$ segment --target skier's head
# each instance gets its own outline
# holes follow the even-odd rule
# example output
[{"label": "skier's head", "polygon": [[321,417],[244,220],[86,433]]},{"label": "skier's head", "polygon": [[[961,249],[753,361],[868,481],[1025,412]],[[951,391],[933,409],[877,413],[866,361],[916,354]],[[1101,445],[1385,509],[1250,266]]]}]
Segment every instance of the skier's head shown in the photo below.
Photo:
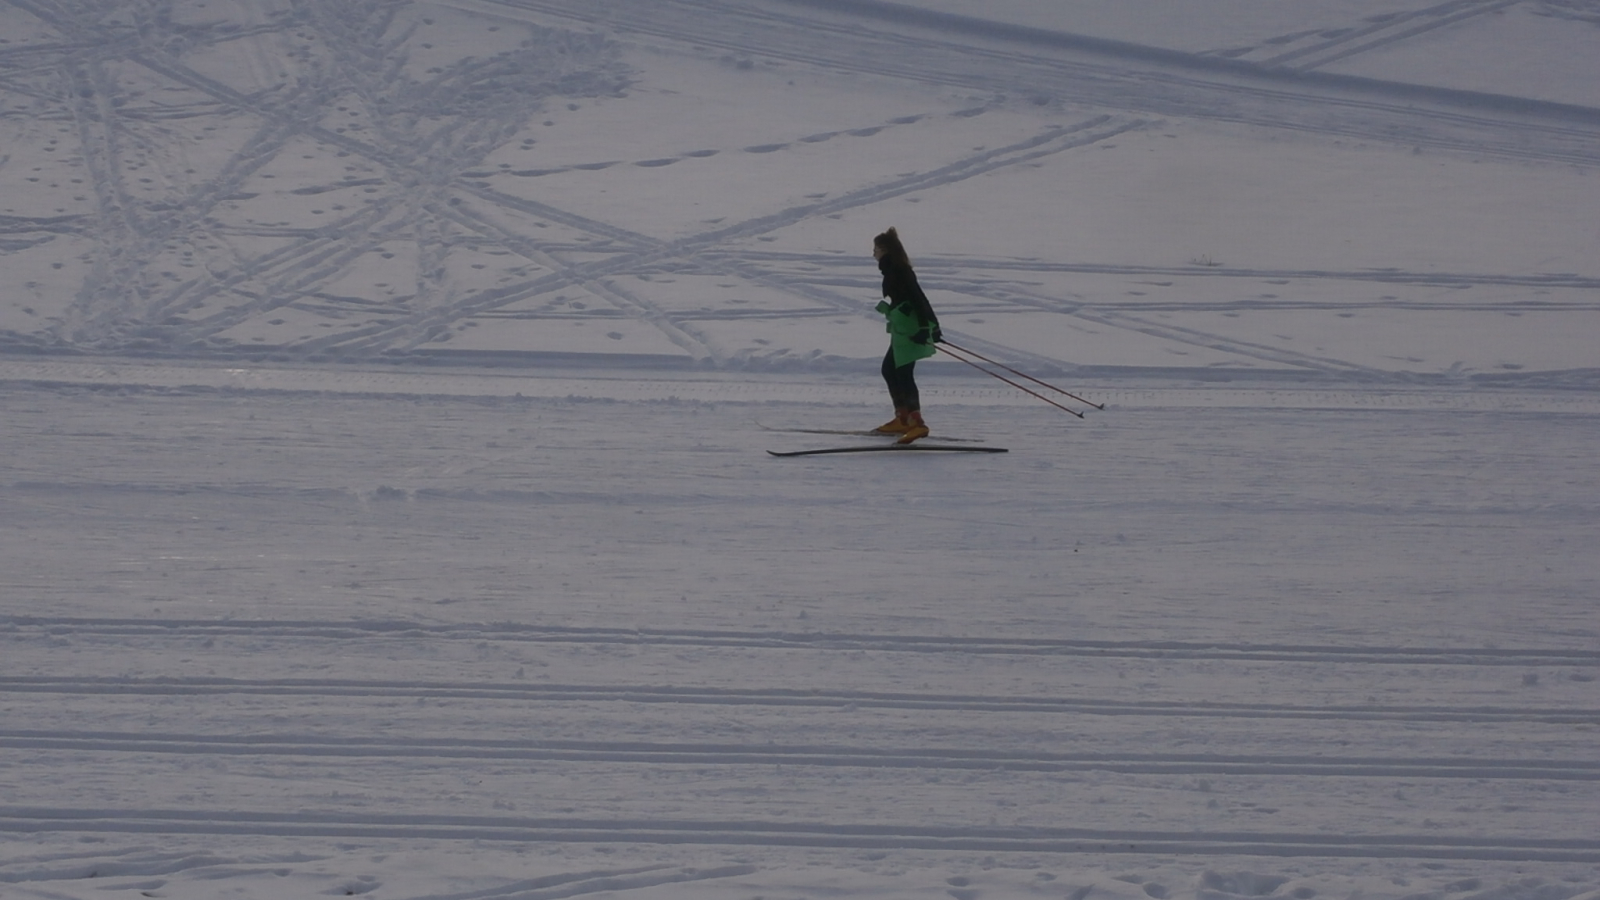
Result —
[{"label": "skier's head", "polygon": [[874,237],[874,256],[881,260],[886,260],[891,264],[910,268],[911,263],[894,226]]}]

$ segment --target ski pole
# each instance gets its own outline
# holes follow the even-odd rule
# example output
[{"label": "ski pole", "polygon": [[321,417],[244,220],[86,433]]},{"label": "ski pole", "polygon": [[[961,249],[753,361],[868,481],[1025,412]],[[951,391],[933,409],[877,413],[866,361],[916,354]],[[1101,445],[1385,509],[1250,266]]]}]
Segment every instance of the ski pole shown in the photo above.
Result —
[{"label": "ski pole", "polygon": [[953,358],[963,362],[990,376],[1000,380],[1057,408],[1074,415],[1081,419],[1085,417],[1083,413],[1065,406],[1001,375],[985,368],[970,360],[963,357],[949,347],[935,344],[935,346]]},{"label": "ski pole", "polygon": [[972,350],[951,343],[946,339],[943,344],[981,360],[997,366],[1013,374],[1050,389],[1100,410],[1105,410],[1104,404],[1098,404],[1087,400],[1072,393],[986,357]]}]

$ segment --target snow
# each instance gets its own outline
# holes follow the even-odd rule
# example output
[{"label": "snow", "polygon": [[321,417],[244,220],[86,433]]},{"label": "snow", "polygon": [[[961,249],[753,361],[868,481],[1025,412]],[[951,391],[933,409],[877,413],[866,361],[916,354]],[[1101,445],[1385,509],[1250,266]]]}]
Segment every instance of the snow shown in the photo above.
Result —
[{"label": "snow", "polygon": [[[1592,457],[1600,435],[1597,9],[1578,0],[1174,4],[798,0],[315,2],[184,0],[77,5],[19,2],[0,7],[0,531],[0,898],[751,898],[1597,900],[1600,896],[1600,494]],[[980,439],[1007,454],[874,454],[774,459],[763,451],[875,440],[782,428],[866,429],[885,418],[872,234],[897,224],[952,341],[1078,394],[1079,420],[947,357],[918,366],[934,436]]]}]

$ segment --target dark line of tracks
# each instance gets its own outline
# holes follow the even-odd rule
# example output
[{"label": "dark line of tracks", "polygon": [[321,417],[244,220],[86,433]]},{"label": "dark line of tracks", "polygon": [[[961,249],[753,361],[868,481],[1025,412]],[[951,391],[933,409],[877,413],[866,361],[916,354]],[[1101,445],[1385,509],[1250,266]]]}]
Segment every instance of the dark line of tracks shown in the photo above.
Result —
[{"label": "dark line of tracks", "polygon": [[775,3],[839,16],[841,21],[769,12],[756,5],[694,0],[629,4],[627,16],[561,0],[484,0],[490,4],[615,28],[620,32],[832,70],[966,89],[1037,92],[1072,102],[1151,114],[1193,117],[1513,158],[1600,165],[1600,109],[1492,94],[1282,68],[929,11],[878,0],[779,0]]},{"label": "dark line of tracks", "polygon": [[447,759],[697,766],[738,765],[1056,773],[1101,772],[1135,775],[1193,775],[1263,777],[1292,776],[1600,782],[1600,761],[1461,757],[1395,758],[1274,755],[1144,754],[1069,754],[945,748],[884,748],[589,741],[421,739],[267,735],[229,736],[101,732],[0,731],[0,749],[62,752],[240,756],[285,756],[299,758]]},{"label": "dark line of tracks", "polygon": [[1359,704],[1329,705],[1199,702],[1178,700],[1128,701],[1067,697],[753,688],[747,689],[645,684],[548,684],[337,679],[299,679],[27,677],[0,677],[0,693],[70,695],[195,697],[221,695],[297,697],[339,697],[493,701],[532,704],[569,703],[616,703],[788,708],[932,710],[992,714],[1011,713],[1265,720],[1376,721],[1600,725],[1600,709],[1517,707]]},{"label": "dark line of tracks", "polygon": [[205,834],[268,836],[503,841],[534,843],[619,843],[1041,853],[1070,854],[1173,854],[1177,855],[1488,860],[1600,863],[1600,840],[1585,838],[1450,837],[1415,834],[1336,835],[1230,831],[1139,831],[1072,828],[973,826],[945,827],[892,824],[798,823],[749,820],[583,819],[459,816],[422,813],[352,815],[346,812],[293,812],[28,808],[0,808],[0,832],[21,833],[55,832]]},{"label": "dark line of tracks", "polygon": [[0,630],[41,632],[56,636],[140,636],[179,639],[233,636],[257,639],[391,640],[428,639],[566,644],[622,644],[640,646],[732,647],[820,651],[946,653],[994,655],[1177,659],[1222,661],[1477,666],[1600,666],[1600,650],[1545,648],[1367,647],[1359,646],[1142,641],[862,634],[816,632],[714,631],[533,626],[510,623],[447,625],[426,625],[409,621],[359,620],[353,621],[94,619],[0,616]]}]

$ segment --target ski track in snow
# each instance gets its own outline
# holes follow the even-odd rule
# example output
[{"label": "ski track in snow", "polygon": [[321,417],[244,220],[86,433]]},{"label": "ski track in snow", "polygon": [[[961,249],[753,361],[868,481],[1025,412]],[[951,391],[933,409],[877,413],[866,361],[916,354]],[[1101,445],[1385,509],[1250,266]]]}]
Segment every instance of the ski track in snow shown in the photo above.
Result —
[{"label": "ski track in snow", "polygon": [[[307,6],[250,27],[202,27],[135,13],[135,29],[107,14],[14,0],[68,43],[28,48],[30,72],[57,65],[70,80],[59,114],[72,120],[98,214],[10,222],[29,242],[82,233],[99,245],[74,307],[45,333],[12,335],[17,345],[224,359],[271,353],[284,358],[359,359],[438,350],[438,342],[531,300],[543,303],[517,317],[570,317],[561,292],[583,288],[605,304],[595,314],[637,321],[660,332],[693,362],[728,367],[752,358],[721,345],[705,323],[739,320],[746,310],[676,311],[618,283],[619,276],[711,274],[793,295],[812,306],[778,316],[859,315],[874,280],[860,261],[781,259],[746,248],[744,242],[790,226],[1091,146],[1148,125],[1147,116],[1177,115],[1530,160],[1600,165],[1600,112],[1531,102],[1513,108],[1486,96],[1381,82],[1283,75],[1504,9],[1506,2],[1455,2],[1377,17],[1358,26],[1268,40],[1274,56],[1242,51],[1193,56],[1004,26],[954,39],[948,29],[976,24],[930,13],[906,16],[900,29],[885,26],[883,4],[839,2],[727,4],[703,0],[606,5],[520,0],[483,0],[470,8],[543,24],[610,27],[629,40],[784,60],[793,65],[972,90],[1029,92],[1063,102],[1130,111],[1043,130],[1036,138],[824,200],[665,241],[526,197],[507,186],[559,173],[564,167],[517,169],[482,164],[560,92],[516,98],[429,123],[451,98],[504,89],[497,79],[531,56],[520,50],[461,61],[428,81],[395,81],[407,53],[420,53],[417,22],[395,5]],[[1524,312],[1592,310],[1594,278],[1572,275],[1101,268],[966,257],[940,260],[931,285],[983,300],[988,311],[1037,310],[1283,368],[1359,380],[1408,379],[1405,373],[1151,320],[1163,310],[1243,312],[1332,308],[1303,302],[1166,303],[1123,299],[1114,309],[1065,300],[1016,283],[1044,273],[1097,271],[1138,276],[1442,285],[1457,289],[1483,285],[1578,289],[1573,299],[1394,304],[1383,308]],[[293,187],[289,194],[366,198],[352,211],[331,200],[328,221],[244,225],[222,209],[307,140],[362,162],[363,172]],[[210,179],[139,176],[162,151],[150,122],[171,113],[202,121],[248,118],[254,131]],[[252,47],[273,40],[310,61],[276,90],[249,92],[230,87],[184,60],[212,48]],[[396,240],[415,245],[415,290],[396,300],[353,301],[337,286],[368,258]],[[929,117],[914,115],[743,147],[708,147],[671,157],[567,163],[566,169],[665,165],[738,152],[772,155],[796,144],[871,138]],[[485,289],[456,286],[442,273],[468,247],[510,254],[541,273]],[[328,333],[251,347],[227,333],[290,310],[313,315]],[[567,55],[564,87],[601,93],[619,83],[606,49],[591,40]],[[188,92],[179,113],[138,100],[107,65],[113,58]],[[490,220],[493,209],[525,215],[576,233],[548,243]],[[227,249],[230,235],[277,236],[280,248],[255,255]],[[997,342],[980,346],[1053,371],[1061,363]],[[1368,300],[1338,305],[1344,313],[1374,305]],[[535,37],[563,48],[559,30]]]},{"label": "ski track in snow", "polygon": [[1343,719],[1466,722],[1538,722],[1554,724],[1589,725],[1600,723],[1600,710],[1555,708],[1376,706],[1298,706],[1278,704],[1168,703],[1039,697],[827,692],[812,689],[758,690],[683,688],[664,686],[534,685],[414,682],[396,683],[348,681],[284,680],[253,682],[234,679],[182,679],[172,680],[12,678],[0,682],[0,687],[13,693],[52,694],[190,696],[222,694],[293,696],[325,696],[505,699],[514,701],[573,700],[619,700],[635,703],[691,704],[774,707],[809,706],[829,708],[856,707],[977,712],[1067,713],[1077,715],[1129,715],[1339,720]]},{"label": "ski track in snow", "polygon": [[643,629],[542,628],[530,625],[437,625],[408,621],[297,622],[133,619],[85,620],[11,615],[0,619],[5,626],[63,636],[167,636],[182,638],[225,636],[336,640],[369,637],[424,637],[429,640],[509,641],[533,643],[638,644],[794,649],[859,650],[910,652],[1292,662],[1347,662],[1401,665],[1600,665],[1600,651],[1544,649],[1382,646],[1374,647],[1191,643],[1169,641],[1091,641],[876,634],[738,632]]},{"label": "ski track in snow", "polygon": [[1372,17],[1366,25],[1352,28],[1301,32],[1267,39],[1259,45],[1219,51],[1217,55],[1233,59],[1249,59],[1267,67],[1289,68],[1298,71],[1309,71],[1369,50],[1418,37],[1430,31],[1451,26],[1517,5],[1517,0],[1455,0],[1423,9]]},{"label": "ski track in snow", "polygon": [[905,849],[987,853],[1173,854],[1279,857],[1292,856],[1587,862],[1600,858],[1600,842],[1580,839],[1549,841],[1519,839],[1477,840],[1405,835],[1360,837],[1242,833],[1146,832],[1107,832],[1096,830],[1035,828],[834,826],[752,821],[723,822],[639,820],[631,821],[405,816],[365,817],[247,814],[219,817],[176,810],[151,810],[119,815],[101,811],[51,810],[0,811],[0,830],[50,828],[54,830],[107,832],[157,830],[172,833],[322,836],[332,838],[391,838],[533,842],[555,840],[570,843],[631,843],[748,845],[802,848]]},{"label": "ski track in snow", "polygon": [[[763,244],[793,230],[1113,146],[1178,119],[1537,166],[1600,167],[1600,109],[1327,74],[1331,64],[1485,21],[1517,0],[1452,0],[1195,55],[852,0],[463,0],[450,4],[240,0],[210,21],[180,3],[5,0],[18,38],[0,48],[7,190],[54,192],[0,219],[0,260],[58,273],[0,333],[6,542],[0,549],[0,897],[216,896],[216,885],[273,896],[368,894],[426,900],[554,900],[561,897],[1048,896],[1076,900],[1352,896],[1438,900],[1571,900],[1600,892],[1595,526],[1595,369],[1457,375],[1271,342],[1173,313],[1595,313],[1600,276],[1567,272],[1174,264],[918,254],[918,269],[962,343],[1044,375],[1086,373],[1073,361],[958,329],[966,317],[1045,314],[1085,330],[1228,354],[1217,378],[1268,369],[1263,391],[1194,387],[1185,368],[1094,369],[1108,412],[1067,428],[963,378],[924,388],[954,430],[1013,446],[1012,459],[908,462],[931,492],[895,517],[873,505],[888,477],[880,463],[754,460],[783,437],[750,427],[754,410],[824,427],[874,419],[861,361],[735,347],[720,326],[864,317],[879,278],[869,258]],[[728,141],[548,160],[536,148],[563,108],[624,93],[649,53],[943,92],[945,103]],[[820,182],[746,216],[655,229],[545,194],[558,179],[788,158],[810,148],[876,147],[1018,109],[1038,111],[1036,126],[857,183]],[[468,328],[579,322],[603,331],[634,323],[674,348],[610,354],[451,349]],[[783,304],[685,306],[646,282],[701,278]],[[471,852],[457,879],[373,874],[397,848],[434,860]],[[1140,290],[1090,302],[1058,286],[1074,278],[1111,277]],[[488,362],[529,367],[506,375],[383,365]],[[598,358],[604,372],[536,378],[537,367]],[[431,21],[452,15],[478,28],[465,52]],[[1222,285],[1205,297],[1148,290]],[[828,885],[817,871],[868,873]]]}]

